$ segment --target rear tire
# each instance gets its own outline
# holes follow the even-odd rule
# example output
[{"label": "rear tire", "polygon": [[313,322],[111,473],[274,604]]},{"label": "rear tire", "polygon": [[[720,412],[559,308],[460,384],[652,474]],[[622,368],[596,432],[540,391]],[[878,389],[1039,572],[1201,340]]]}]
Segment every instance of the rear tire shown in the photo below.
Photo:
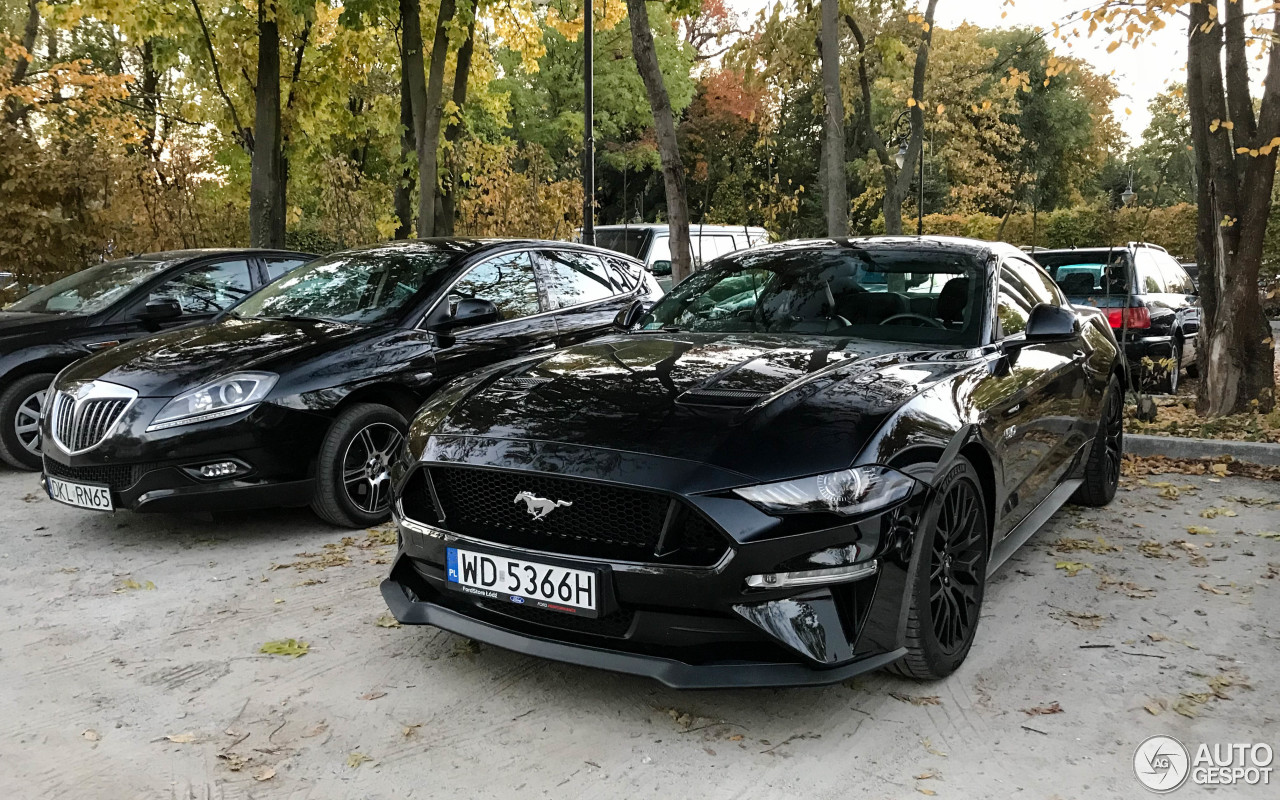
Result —
[{"label": "rear tire", "polygon": [[1111,376],[1103,400],[1099,428],[1083,473],[1083,482],[1070,499],[1073,504],[1094,507],[1100,507],[1109,504],[1116,494],[1120,472],[1123,452],[1123,393],[1118,378]]},{"label": "rear tire", "polygon": [[1182,349],[1180,343],[1175,341],[1171,345],[1170,359],[1172,366],[1165,371],[1158,363],[1152,370],[1149,382],[1152,393],[1173,395],[1177,393],[1180,382],[1180,375],[1182,368]]},{"label": "rear tire", "polygon": [[311,505],[312,510],[325,521],[336,526],[350,529],[374,526],[389,519],[391,506],[390,468],[399,451],[407,426],[405,418],[395,410],[378,404],[360,403],[343,410],[334,421],[326,435],[317,459],[315,492]]},{"label": "rear tire", "polygon": [[905,643],[907,654],[888,669],[900,675],[920,680],[938,680],[952,673],[965,660],[974,640],[980,616],[990,545],[986,505],[978,474],[967,459],[959,456],[936,488],[936,496],[920,522],[925,531],[913,560]]},{"label": "rear tire", "polygon": [[20,470],[37,471],[42,465],[39,421],[47,403],[47,391],[55,376],[46,372],[20,377],[0,394],[0,460]]}]

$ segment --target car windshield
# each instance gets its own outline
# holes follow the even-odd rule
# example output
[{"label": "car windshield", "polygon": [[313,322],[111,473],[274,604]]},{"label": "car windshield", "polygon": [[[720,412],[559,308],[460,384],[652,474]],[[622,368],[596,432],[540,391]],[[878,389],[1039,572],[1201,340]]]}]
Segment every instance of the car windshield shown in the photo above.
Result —
[{"label": "car windshield", "polygon": [[306,264],[249,296],[232,310],[236,315],[246,317],[307,317],[364,325],[376,324],[391,320],[463,252],[461,248],[444,244],[415,244],[337,253]]},{"label": "car windshield", "polygon": [[641,320],[641,329],[734,332],[797,333],[855,337],[878,340],[964,346],[976,345],[981,330],[979,263],[970,255],[908,247],[859,247],[857,243],[797,246],[745,251],[725,257],[679,284]]},{"label": "car windshield", "polygon": [[130,292],[135,287],[167,268],[172,262],[154,261],[139,259],[126,259],[101,264],[88,268],[34,291],[6,307],[5,311],[62,314],[92,314],[107,308]]},{"label": "car windshield", "polygon": [[648,230],[641,228],[622,228],[618,229],[598,229],[595,233],[595,244],[600,247],[626,254],[638,259],[642,258],[642,250],[648,234]]},{"label": "car windshield", "polygon": [[1129,286],[1126,252],[1122,249],[1110,250],[1102,250],[1035,253],[1034,258],[1045,267],[1067,297],[1080,297],[1109,294],[1127,294]]}]

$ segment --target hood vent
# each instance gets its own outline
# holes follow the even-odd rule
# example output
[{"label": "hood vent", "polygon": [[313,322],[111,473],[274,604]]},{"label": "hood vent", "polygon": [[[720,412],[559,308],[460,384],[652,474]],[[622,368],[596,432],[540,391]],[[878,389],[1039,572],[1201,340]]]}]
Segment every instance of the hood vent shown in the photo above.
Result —
[{"label": "hood vent", "polygon": [[690,390],[684,393],[676,401],[683,404],[694,405],[730,407],[750,407],[769,394],[759,391],[706,388]]},{"label": "hood vent", "polygon": [[552,381],[552,378],[547,378],[523,376],[514,376],[505,378],[495,383],[494,388],[511,391],[529,391]]}]

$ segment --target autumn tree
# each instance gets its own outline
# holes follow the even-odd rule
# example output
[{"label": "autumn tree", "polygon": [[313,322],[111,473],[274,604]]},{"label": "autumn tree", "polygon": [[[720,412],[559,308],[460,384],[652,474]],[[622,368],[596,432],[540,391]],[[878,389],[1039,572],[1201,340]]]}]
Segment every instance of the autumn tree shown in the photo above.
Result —
[{"label": "autumn tree", "polygon": [[845,160],[845,107],[842,95],[840,71],[840,43],[841,29],[839,0],[820,0],[821,14],[819,30],[820,40],[822,85],[824,98],[822,168],[826,217],[827,236],[844,238],[848,233],[848,199]]},{"label": "autumn tree", "polygon": [[[1127,44],[1139,48],[1150,32],[1164,28],[1170,20],[1187,25],[1187,100],[1197,183],[1197,254],[1203,310],[1200,346],[1202,377],[1198,394],[1199,410],[1212,417],[1255,409],[1268,412],[1275,408],[1274,343],[1259,297],[1258,280],[1269,221],[1280,134],[1280,6],[1261,0],[1151,0],[1144,4],[1107,0],[1081,13],[1090,35],[1111,36],[1110,50]],[[1255,93],[1251,62],[1264,59],[1265,71]]]}]

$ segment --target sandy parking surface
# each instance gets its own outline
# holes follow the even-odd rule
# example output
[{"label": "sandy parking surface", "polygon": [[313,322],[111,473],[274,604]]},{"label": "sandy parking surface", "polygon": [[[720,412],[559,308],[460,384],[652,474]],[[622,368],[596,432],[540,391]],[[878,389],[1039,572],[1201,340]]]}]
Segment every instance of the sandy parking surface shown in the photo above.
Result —
[{"label": "sandy parking surface", "polygon": [[[1114,505],[1100,512],[1065,509],[1014,558],[989,588],[978,645],[963,669],[943,683],[922,685],[877,674],[825,689],[680,693],[648,681],[549,663],[470,643],[433,629],[380,627],[385,608],[376,587],[391,551],[361,531],[351,547],[304,511],[198,517],[98,515],[56,505],[39,494],[34,476],[0,471],[0,798],[783,797],[1145,797],[1130,768],[1134,746],[1149,734],[1168,733],[1187,743],[1280,740],[1280,542],[1253,535],[1279,526],[1280,484],[1177,475],[1129,481]],[[293,637],[311,645],[300,659],[258,654],[263,642]],[[1274,787],[1220,789],[1216,797],[1276,797]],[[1060,553],[1050,547],[1063,537],[1094,541],[1094,549]],[[1022,711],[1056,702],[1063,712],[1034,716]],[[1220,506],[1239,515],[1206,519],[1199,512]],[[1071,578],[1058,562],[1086,564]],[[323,570],[273,565],[334,563]],[[1187,526],[1203,526],[1217,533],[1190,535]],[[1188,785],[1175,796],[1207,796]],[[1196,556],[1173,541],[1191,542]]]}]

